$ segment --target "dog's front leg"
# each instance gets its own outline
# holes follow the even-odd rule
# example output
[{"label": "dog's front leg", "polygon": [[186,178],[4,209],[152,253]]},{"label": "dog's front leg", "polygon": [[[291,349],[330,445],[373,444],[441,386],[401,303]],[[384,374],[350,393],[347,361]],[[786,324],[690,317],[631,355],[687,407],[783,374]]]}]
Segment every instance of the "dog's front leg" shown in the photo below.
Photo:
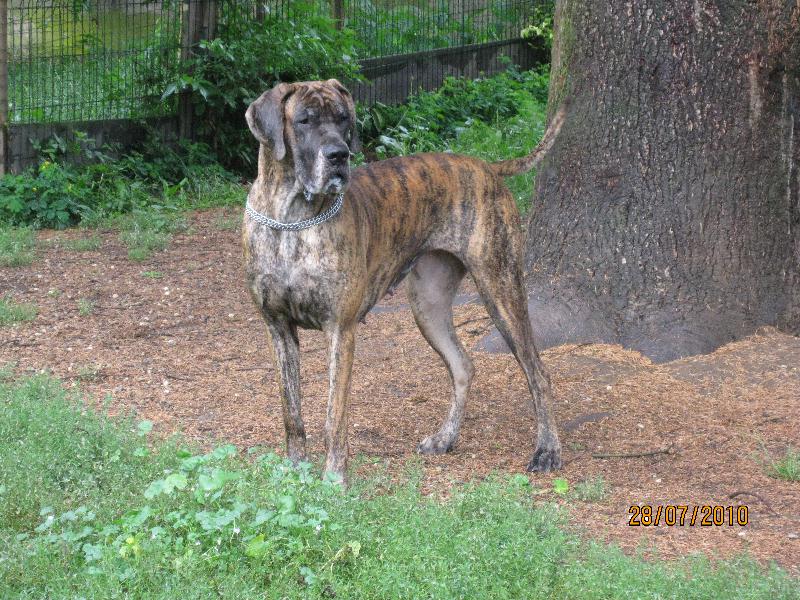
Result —
[{"label": "dog's front leg", "polygon": [[296,326],[283,319],[267,319],[267,324],[272,344],[274,360],[277,368],[279,385],[282,401],[282,406],[286,435],[287,453],[289,457],[295,464],[306,459],[306,436],[302,419],[299,368],[300,370],[299,344]]},{"label": "dog's front leg", "polygon": [[346,473],[348,450],[347,436],[348,432],[347,407],[355,343],[355,323],[345,326],[337,325],[328,333],[329,349],[329,397],[326,424],[326,441],[327,455],[325,471],[344,481]]}]

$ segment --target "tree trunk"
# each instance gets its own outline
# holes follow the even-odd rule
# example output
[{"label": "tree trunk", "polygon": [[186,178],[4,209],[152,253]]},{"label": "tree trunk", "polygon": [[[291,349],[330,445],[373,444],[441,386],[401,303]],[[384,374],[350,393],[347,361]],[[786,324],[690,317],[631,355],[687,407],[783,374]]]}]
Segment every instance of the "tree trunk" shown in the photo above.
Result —
[{"label": "tree trunk", "polygon": [[711,351],[766,324],[800,334],[800,0],[558,0],[549,103],[552,111],[564,98],[571,104],[560,136],[539,172],[526,254],[530,311],[540,347],[572,342],[597,341],[623,344],[659,361]]}]

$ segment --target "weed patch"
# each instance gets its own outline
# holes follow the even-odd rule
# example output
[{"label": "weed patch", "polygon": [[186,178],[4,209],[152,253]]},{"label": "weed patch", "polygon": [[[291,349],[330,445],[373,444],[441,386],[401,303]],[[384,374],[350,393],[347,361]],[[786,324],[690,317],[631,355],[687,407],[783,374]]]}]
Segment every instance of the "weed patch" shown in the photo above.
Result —
[{"label": "weed patch", "polygon": [[16,303],[11,298],[7,297],[0,297],[0,326],[12,325],[12,324],[31,321],[36,317],[38,311],[35,305],[27,303]]},{"label": "weed patch", "polygon": [[602,476],[597,477],[578,482],[572,487],[571,497],[578,501],[587,502],[598,502],[604,499],[608,493],[606,483]]},{"label": "weed patch", "polygon": [[154,252],[166,249],[170,242],[174,232],[186,230],[188,226],[187,222],[179,212],[172,210],[163,210],[152,209],[139,211],[118,218],[111,222],[120,228],[120,239],[128,249],[128,257],[135,261],[143,261],[149,258]]},{"label": "weed patch", "polygon": [[98,250],[102,244],[101,238],[97,235],[90,235],[90,236],[64,240],[62,243],[67,250],[78,252],[86,252]]},{"label": "weed patch", "polygon": [[77,302],[78,311],[80,316],[88,316],[93,313],[94,309],[94,301],[84,298],[80,298]]},{"label": "weed patch", "polygon": [[781,458],[773,461],[769,464],[767,471],[769,476],[774,478],[783,479],[789,481],[800,481],[800,450],[789,447]]},{"label": "weed patch", "polygon": [[31,264],[34,260],[35,236],[33,230],[27,227],[18,227],[4,226],[0,223],[0,267],[12,267],[25,266]]}]

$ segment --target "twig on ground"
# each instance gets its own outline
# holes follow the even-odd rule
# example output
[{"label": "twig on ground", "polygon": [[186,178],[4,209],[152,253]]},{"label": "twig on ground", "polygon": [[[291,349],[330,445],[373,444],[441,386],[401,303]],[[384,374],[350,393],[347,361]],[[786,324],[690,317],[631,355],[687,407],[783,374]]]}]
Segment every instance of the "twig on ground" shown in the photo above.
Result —
[{"label": "twig on ground", "polygon": [[745,495],[754,497],[758,499],[765,507],[770,513],[776,516],[780,516],[772,507],[770,503],[760,495],[755,492],[744,490],[734,492],[727,497],[730,499],[734,499],[739,496]]},{"label": "twig on ground", "polygon": [[646,457],[664,454],[670,454],[675,444],[670,444],[668,447],[656,450],[632,453],[596,453],[592,454],[592,458],[600,459],[613,458],[631,458]]},{"label": "twig on ground", "polygon": [[165,372],[166,377],[173,379],[185,381],[192,381],[195,379],[193,378],[187,377],[179,375],[169,372]]},{"label": "twig on ground", "polygon": [[488,316],[480,316],[482,317],[477,317],[469,319],[466,320],[456,325],[455,324],[455,328],[459,328],[463,326],[473,322],[489,320],[491,318]]}]

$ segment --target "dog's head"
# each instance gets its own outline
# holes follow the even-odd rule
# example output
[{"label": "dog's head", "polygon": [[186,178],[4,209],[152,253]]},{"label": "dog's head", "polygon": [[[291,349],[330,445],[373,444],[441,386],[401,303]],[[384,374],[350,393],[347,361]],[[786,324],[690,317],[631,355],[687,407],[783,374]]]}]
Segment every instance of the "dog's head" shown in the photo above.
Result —
[{"label": "dog's head", "polygon": [[271,150],[273,161],[289,160],[293,162],[295,174],[306,191],[312,194],[342,191],[349,183],[350,171],[349,160],[351,152],[356,152],[360,149],[356,129],[356,120],[353,98],[345,87],[334,78],[326,81],[293,83],[281,83],[263,94],[250,105],[246,112],[246,120],[251,131],[259,142]]}]

